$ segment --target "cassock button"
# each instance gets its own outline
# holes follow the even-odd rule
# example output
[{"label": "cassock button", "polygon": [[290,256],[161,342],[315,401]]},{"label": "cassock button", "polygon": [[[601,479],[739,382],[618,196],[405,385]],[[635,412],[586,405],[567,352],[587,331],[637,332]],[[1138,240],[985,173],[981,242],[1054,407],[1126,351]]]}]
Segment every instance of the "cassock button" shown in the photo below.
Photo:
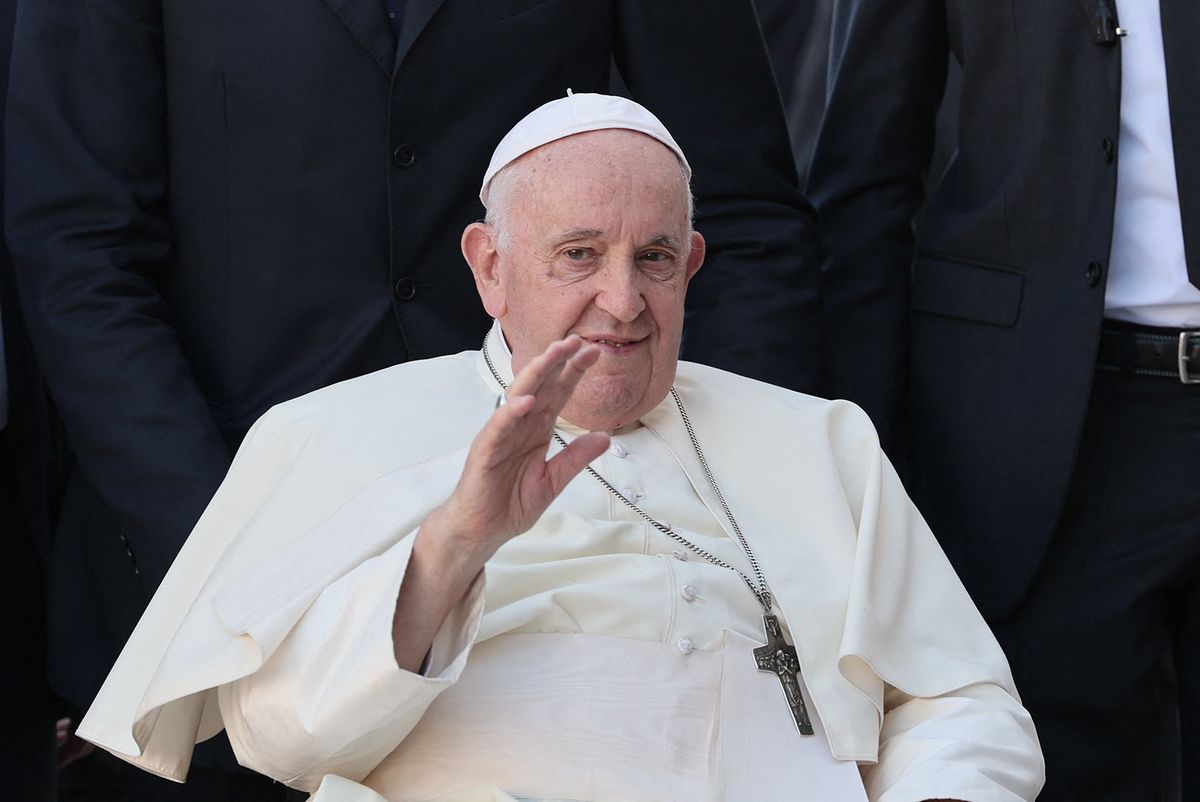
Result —
[{"label": "cassock button", "polygon": [[613,441],[611,445],[610,451],[612,455],[618,458],[622,458],[626,457],[628,452],[617,442]]},{"label": "cassock button", "polygon": [[691,639],[685,637],[680,639],[677,643],[677,646],[683,654],[689,654],[695,650],[695,646]]},{"label": "cassock button", "polygon": [[700,598],[699,595],[693,586],[689,585],[685,585],[681,590],[681,595],[686,601],[693,602]]},{"label": "cassock button", "polygon": [[621,491],[622,496],[631,503],[635,503],[645,495],[631,488],[626,488]]},{"label": "cassock button", "polygon": [[415,152],[411,145],[405,144],[401,144],[392,152],[393,160],[396,165],[402,168],[410,168],[415,162]]},{"label": "cassock button", "polygon": [[672,552],[672,556],[676,559],[680,561],[688,561],[688,555],[685,551],[676,549]]},{"label": "cassock button", "polygon": [[413,279],[405,277],[398,280],[395,285],[394,291],[397,298],[402,301],[412,301],[416,294],[416,283]]}]

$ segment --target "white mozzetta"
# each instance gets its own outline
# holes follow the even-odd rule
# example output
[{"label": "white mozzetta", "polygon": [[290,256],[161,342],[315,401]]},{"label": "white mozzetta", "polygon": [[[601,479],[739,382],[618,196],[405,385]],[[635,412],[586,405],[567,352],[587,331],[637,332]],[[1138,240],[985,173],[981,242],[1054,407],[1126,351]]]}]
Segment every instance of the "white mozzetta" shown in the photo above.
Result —
[{"label": "white mozzetta", "polygon": [[[762,567],[798,653],[817,735],[803,740],[795,732],[775,678],[755,671],[746,644],[762,642],[760,610],[740,578],[697,557],[642,522],[586,474],[575,479],[532,530],[503,546],[439,633],[425,676],[402,672],[392,659],[388,624],[415,530],[456,483],[470,441],[493,410],[498,388],[477,352],[401,365],[275,407],[257,424],[79,729],[83,736],[163,776],[184,777],[193,742],[226,727],[243,763],[330,800],[407,799],[731,800],[786,798],[759,785],[768,764],[817,800],[1033,799],[1044,773],[1032,723],[1017,699],[1004,657],[882,453],[866,416],[853,405],[807,397],[698,365],[681,362],[675,382],[718,481]],[[627,456],[601,455],[595,467],[644,493],[643,507],[731,564],[746,568],[670,398],[618,435]],[[791,780],[789,765],[818,768],[819,781]]]}]

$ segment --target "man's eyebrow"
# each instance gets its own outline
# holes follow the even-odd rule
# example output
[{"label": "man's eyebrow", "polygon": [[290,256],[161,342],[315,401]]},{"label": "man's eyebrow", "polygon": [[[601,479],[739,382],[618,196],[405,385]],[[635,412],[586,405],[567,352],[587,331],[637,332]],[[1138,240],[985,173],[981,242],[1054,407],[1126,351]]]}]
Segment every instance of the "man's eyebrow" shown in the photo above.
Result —
[{"label": "man's eyebrow", "polygon": [[601,230],[576,227],[569,229],[559,234],[556,238],[556,245],[579,240],[596,238],[603,236],[604,232]]},{"label": "man's eyebrow", "polygon": [[651,239],[648,244],[653,245],[657,245],[675,250],[680,250],[681,246],[679,238],[666,234],[660,234]]},{"label": "man's eyebrow", "polygon": [[[577,227],[562,231],[555,239],[555,245],[560,245],[571,242],[602,237],[605,233],[603,230]],[[660,234],[653,237],[648,241],[646,245],[664,247],[677,251],[681,250],[681,243],[677,237],[667,234]]]}]

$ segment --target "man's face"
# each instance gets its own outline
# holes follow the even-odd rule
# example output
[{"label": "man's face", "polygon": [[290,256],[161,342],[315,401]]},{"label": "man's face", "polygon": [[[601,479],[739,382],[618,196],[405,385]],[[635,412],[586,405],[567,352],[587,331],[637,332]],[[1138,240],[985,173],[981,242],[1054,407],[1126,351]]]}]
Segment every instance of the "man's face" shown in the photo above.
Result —
[{"label": "man's face", "polygon": [[536,149],[508,168],[522,171],[511,189],[506,224],[508,235],[503,243],[489,227],[475,224],[463,235],[464,252],[472,266],[485,307],[500,323],[513,355],[515,373],[554,341],[575,334],[601,348],[600,360],[587,372],[563,412],[564,419],[589,430],[611,430],[637,419],[664,399],[675,377],[687,283],[703,261],[704,240],[690,229],[686,186],[679,161],[664,145],[649,137],[627,130],[602,130],[569,137]]}]

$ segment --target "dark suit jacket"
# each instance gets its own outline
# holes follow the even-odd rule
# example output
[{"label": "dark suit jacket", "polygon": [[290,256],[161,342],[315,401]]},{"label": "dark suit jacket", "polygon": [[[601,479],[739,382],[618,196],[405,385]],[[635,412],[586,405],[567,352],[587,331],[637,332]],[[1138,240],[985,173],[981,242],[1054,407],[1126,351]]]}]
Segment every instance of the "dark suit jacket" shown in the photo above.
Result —
[{"label": "dark suit jacket", "polygon": [[[1014,607],[1032,579],[1063,506],[1087,406],[1101,322],[1115,199],[1119,119],[1120,45],[1093,43],[1095,0],[840,0],[835,15],[829,103],[808,183],[831,255],[825,273],[827,392],[860,402],[887,436],[907,437],[907,485],[981,608],[993,620]],[[1176,161],[1187,252],[1193,264],[1200,256],[1200,112],[1194,0],[1161,0]],[[949,53],[963,68],[956,155],[925,203],[924,188]]]},{"label": "dark suit jacket", "polygon": [[[51,497],[62,470],[57,462],[56,430],[24,326],[6,244],[0,236],[0,311],[2,318],[8,410],[6,425],[0,426],[0,546],[3,550],[3,564],[0,568],[0,625],[8,654],[0,690],[0,710],[4,710],[4,724],[0,728],[0,772],[5,778],[5,795],[31,802],[47,802],[57,798],[54,726],[57,711],[46,682],[46,564],[51,547]],[[0,150],[4,140],[3,98],[6,92],[16,0],[0,0]]]},{"label": "dark suit jacket", "polygon": [[[53,528],[67,456],[52,404],[47,395],[28,334],[16,287],[14,270],[5,239],[0,235],[0,303],[7,374],[8,411],[7,424],[0,436],[1,458],[9,461],[13,486],[7,489],[16,505],[0,523],[0,530],[9,549],[12,539],[23,539],[21,553],[36,555],[36,565],[12,565],[15,580],[22,583],[39,583],[52,548]],[[5,115],[3,111],[16,2],[0,0],[0,151],[4,148]],[[0,186],[4,186],[4,172],[0,165]],[[0,198],[0,218],[4,207]]]},{"label": "dark suit jacket", "polygon": [[685,350],[691,357],[803,389],[815,384],[819,309],[811,211],[798,193],[778,98],[749,0],[409,0],[398,44],[379,0],[199,1],[107,0],[82,4],[28,0],[18,14],[10,108],[8,232],[36,345],[80,462],[67,492],[56,558],[53,642],[72,646],[52,655],[58,688],[81,703],[90,699],[131,627],[218,483],[248,425],[274,402],[397,362],[478,347],[488,324],[459,251],[460,230],[483,213],[475,194],[492,149],[513,122],[566,90],[606,91],[614,58],[632,92],[673,130],[695,168],[698,227],[710,241],[709,263],[692,285]]}]

